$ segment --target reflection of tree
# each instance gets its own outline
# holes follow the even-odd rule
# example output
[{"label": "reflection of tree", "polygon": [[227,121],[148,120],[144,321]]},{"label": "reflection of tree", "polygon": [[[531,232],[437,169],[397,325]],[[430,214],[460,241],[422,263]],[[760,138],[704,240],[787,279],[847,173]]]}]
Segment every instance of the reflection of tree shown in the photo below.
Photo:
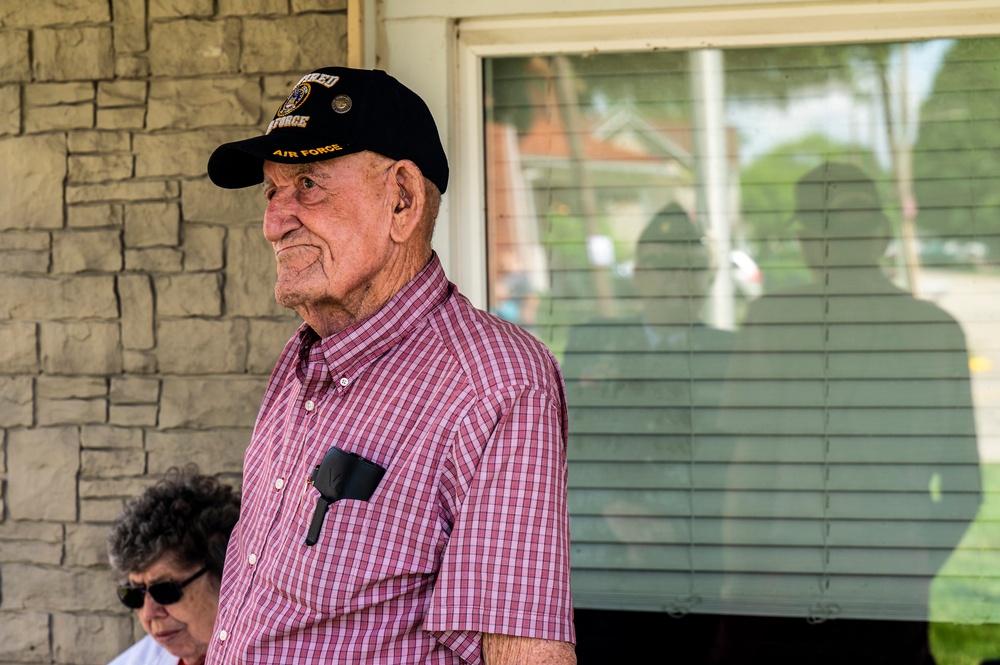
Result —
[{"label": "reflection of tree", "polygon": [[996,61],[1000,60],[1000,38],[956,41],[946,55],[934,81],[933,91],[923,105],[921,112],[921,129],[915,148],[915,192],[920,205],[918,221],[922,230],[941,235],[978,235],[995,251],[1000,250],[1000,240],[996,237],[1000,220],[1000,100]]}]

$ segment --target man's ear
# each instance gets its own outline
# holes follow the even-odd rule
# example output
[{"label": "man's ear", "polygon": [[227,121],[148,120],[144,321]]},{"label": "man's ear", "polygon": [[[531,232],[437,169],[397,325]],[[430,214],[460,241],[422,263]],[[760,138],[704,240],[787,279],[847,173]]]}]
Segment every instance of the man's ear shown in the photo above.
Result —
[{"label": "man's ear", "polygon": [[410,160],[400,160],[393,165],[390,175],[396,185],[396,189],[391,193],[392,215],[392,223],[390,234],[393,240],[399,243],[407,241],[418,227],[423,219],[426,200],[423,176],[418,167]]}]

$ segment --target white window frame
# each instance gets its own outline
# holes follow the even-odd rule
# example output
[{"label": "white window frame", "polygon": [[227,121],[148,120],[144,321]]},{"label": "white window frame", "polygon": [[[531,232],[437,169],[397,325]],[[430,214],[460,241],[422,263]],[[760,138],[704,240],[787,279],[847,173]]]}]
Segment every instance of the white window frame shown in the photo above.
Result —
[{"label": "white window frame", "polygon": [[564,0],[367,0],[366,16],[376,16],[375,47],[367,51],[366,65],[386,69],[424,97],[436,118],[451,164],[451,176],[435,235],[435,246],[450,277],[478,307],[487,303],[484,162],[482,115],[482,59],[493,56],[675,49],[758,47],[798,44],[912,40],[1000,35],[1000,4],[995,0],[898,0],[858,2],[719,0],[618,0],[615,11],[607,11],[607,0],[575,0],[569,8]]}]

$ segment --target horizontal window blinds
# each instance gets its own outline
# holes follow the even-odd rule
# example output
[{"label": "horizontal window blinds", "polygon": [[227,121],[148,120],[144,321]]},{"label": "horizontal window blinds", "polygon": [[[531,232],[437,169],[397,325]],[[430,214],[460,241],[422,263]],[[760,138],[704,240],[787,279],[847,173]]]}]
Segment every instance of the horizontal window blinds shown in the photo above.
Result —
[{"label": "horizontal window blinds", "polygon": [[[685,52],[490,59],[485,63],[489,273],[493,311],[533,331],[554,350],[564,370],[570,413],[570,504],[574,595],[578,607],[824,618],[1000,620],[993,598],[1000,592],[999,537],[992,533],[991,462],[996,461],[996,362],[1000,365],[997,251],[1000,226],[1000,160],[987,149],[1000,141],[995,69],[1000,59],[1000,39],[742,50],[723,53],[723,98],[707,99]],[[726,146],[724,177],[707,173],[709,145]],[[721,106],[725,123],[715,128],[705,115],[713,104]],[[701,140],[712,131],[722,133],[721,143]]]}]

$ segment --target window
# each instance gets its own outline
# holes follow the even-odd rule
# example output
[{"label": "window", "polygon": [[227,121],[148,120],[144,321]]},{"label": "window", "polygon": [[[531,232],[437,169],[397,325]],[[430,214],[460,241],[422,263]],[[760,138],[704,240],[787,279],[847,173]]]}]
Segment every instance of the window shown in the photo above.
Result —
[{"label": "window", "polygon": [[482,60],[488,301],[492,311],[532,331],[556,353],[564,368],[571,414],[570,489],[575,600],[578,608],[729,617],[733,648],[750,654],[767,631],[738,617],[797,619],[799,624],[917,626],[914,650],[927,646],[921,622],[999,623],[994,488],[996,484],[996,304],[1000,283],[1000,85],[1000,38],[910,42],[487,57]]}]

